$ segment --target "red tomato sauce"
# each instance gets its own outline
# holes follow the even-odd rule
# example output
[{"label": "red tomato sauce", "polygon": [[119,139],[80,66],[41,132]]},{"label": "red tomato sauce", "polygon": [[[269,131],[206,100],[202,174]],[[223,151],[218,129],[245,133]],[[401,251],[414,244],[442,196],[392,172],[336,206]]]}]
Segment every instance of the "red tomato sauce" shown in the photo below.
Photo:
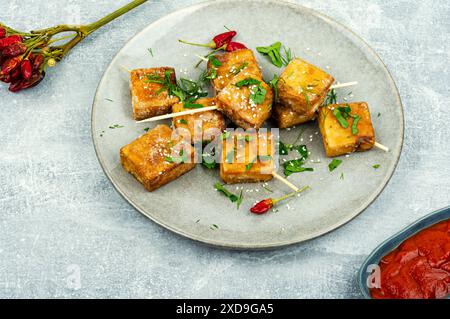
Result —
[{"label": "red tomato sauce", "polygon": [[400,246],[381,259],[379,266],[381,275],[380,282],[381,288],[370,288],[371,296],[376,299],[385,299],[389,298],[400,299],[425,299],[444,298],[450,294],[450,220],[445,220],[421,231],[403,242]]}]

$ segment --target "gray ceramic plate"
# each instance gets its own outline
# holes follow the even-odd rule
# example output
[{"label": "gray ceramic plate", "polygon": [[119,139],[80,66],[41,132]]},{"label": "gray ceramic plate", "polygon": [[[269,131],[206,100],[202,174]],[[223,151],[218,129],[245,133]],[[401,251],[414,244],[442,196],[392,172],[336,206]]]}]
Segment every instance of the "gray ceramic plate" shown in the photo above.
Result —
[{"label": "gray ceramic plate", "polygon": [[[236,1],[206,2],[177,11],[151,24],[128,42],[115,57],[106,71],[98,87],[92,111],[92,131],[95,148],[104,171],[118,191],[139,211],[157,223],[179,234],[194,240],[222,247],[244,249],[257,249],[279,247],[311,239],[335,229],[349,221],[363,211],[382,191],[394,171],[400,155],[403,138],[403,111],[397,88],[383,62],[366,43],[344,26],[319,13],[306,8],[278,1]],[[193,68],[198,59],[195,55],[208,52],[201,48],[185,46],[176,41],[181,38],[199,42],[208,42],[213,35],[224,31],[224,25],[239,31],[238,40],[253,49],[257,46],[270,44],[278,40],[293,50],[296,55],[330,72],[339,82],[358,81],[359,85],[350,89],[339,89],[339,97],[355,101],[368,101],[378,141],[392,149],[388,154],[376,149],[342,158],[344,163],[330,174],[327,166],[330,161],[325,155],[316,123],[304,125],[303,141],[311,151],[311,159],[322,163],[310,164],[316,171],[292,175],[289,179],[298,185],[310,185],[312,190],[279,206],[278,212],[260,216],[252,215],[248,210],[254,202],[270,196],[278,196],[290,190],[275,180],[268,184],[276,193],[270,193],[258,184],[244,184],[244,202],[239,210],[225,198],[215,191],[213,185],[219,180],[218,171],[209,171],[198,165],[196,169],[150,194],[132,177],[123,170],[119,161],[119,149],[143,133],[147,124],[137,124],[132,120],[128,78],[122,67],[130,69],[135,68],[167,65],[175,67],[178,77],[197,77],[201,71]],[[258,54],[266,80],[271,79],[274,72],[281,72]],[[298,136],[299,128],[281,131],[281,140],[291,142]],[[120,124],[123,128],[109,129],[113,124]],[[148,47],[153,49],[153,58],[148,51]],[[380,168],[374,169],[373,164],[381,164]]]}]

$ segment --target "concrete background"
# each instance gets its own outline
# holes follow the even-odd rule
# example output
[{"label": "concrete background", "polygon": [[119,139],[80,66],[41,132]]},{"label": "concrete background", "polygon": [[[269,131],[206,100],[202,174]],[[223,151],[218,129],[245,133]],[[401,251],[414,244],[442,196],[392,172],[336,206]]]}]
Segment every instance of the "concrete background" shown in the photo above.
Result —
[{"label": "concrete background", "polygon": [[[449,66],[450,60],[450,2],[446,0],[433,1],[375,0],[293,1],[318,10],[347,25],[366,40],[380,55],[387,65],[398,85],[405,108],[406,124],[404,149],[398,168],[384,192],[364,213],[345,226],[321,238],[285,249],[265,252],[238,252],[219,250],[201,245],[175,235],[151,222],[138,213],[117,194],[103,173],[94,153],[90,132],[91,103],[100,77],[116,52],[131,36],[153,21],[175,10],[197,2],[193,0],[151,1],[92,35],[53,70],[39,87],[16,95],[9,93],[3,85],[0,90],[0,298],[30,297],[73,298],[81,297],[202,298],[357,298],[361,297],[355,281],[355,273],[366,256],[384,239],[427,213],[450,204],[450,149],[448,145],[450,112]],[[79,0],[62,1],[12,0],[0,2],[0,21],[22,30],[51,26],[60,23],[75,23],[93,21],[128,1],[124,0],[109,1]]]}]

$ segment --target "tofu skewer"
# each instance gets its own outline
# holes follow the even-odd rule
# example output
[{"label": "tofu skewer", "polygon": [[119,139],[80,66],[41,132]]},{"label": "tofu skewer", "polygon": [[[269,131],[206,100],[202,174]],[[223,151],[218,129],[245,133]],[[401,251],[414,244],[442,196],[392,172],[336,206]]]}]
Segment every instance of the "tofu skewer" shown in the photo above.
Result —
[{"label": "tofu skewer", "polygon": [[[194,109],[176,113],[171,113],[158,116],[156,116],[146,119],[138,121],[137,122],[137,123],[141,123],[157,121],[167,119],[184,115],[188,115],[206,111],[220,110],[217,105],[215,106],[207,107],[198,109]],[[353,86],[358,84],[358,82],[354,81],[353,82],[349,82],[337,84],[330,87],[330,89],[334,89],[348,87]]]}]

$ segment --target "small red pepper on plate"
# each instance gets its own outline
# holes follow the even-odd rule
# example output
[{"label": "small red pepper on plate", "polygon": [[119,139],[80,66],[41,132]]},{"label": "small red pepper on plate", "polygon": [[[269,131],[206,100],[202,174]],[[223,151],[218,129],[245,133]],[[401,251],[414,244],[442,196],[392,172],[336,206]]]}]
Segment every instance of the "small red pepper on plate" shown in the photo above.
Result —
[{"label": "small red pepper on plate", "polygon": [[6,29],[2,27],[0,27],[0,39],[4,38],[6,35]]},{"label": "small red pepper on plate", "polygon": [[260,215],[266,213],[272,208],[279,202],[283,200],[298,194],[304,191],[310,187],[306,186],[296,191],[288,194],[281,197],[275,199],[271,198],[265,199],[255,204],[250,210],[252,213]]},{"label": "small red pepper on plate", "polygon": [[183,40],[179,40],[179,42],[190,45],[196,46],[207,47],[213,49],[225,48],[231,41],[237,33],[236,31],[227,31],[229,32],[222,33],[215,36],[214,37],[212,41],[206,44],[201,44],[189,42]]},{"label": "small red pepper on plate", "polygon": [[242,49],[246,49],[247,48],[244,44],[237,42],[229,42],[226,47],[226,51],[229,52],[231,52]]}]

